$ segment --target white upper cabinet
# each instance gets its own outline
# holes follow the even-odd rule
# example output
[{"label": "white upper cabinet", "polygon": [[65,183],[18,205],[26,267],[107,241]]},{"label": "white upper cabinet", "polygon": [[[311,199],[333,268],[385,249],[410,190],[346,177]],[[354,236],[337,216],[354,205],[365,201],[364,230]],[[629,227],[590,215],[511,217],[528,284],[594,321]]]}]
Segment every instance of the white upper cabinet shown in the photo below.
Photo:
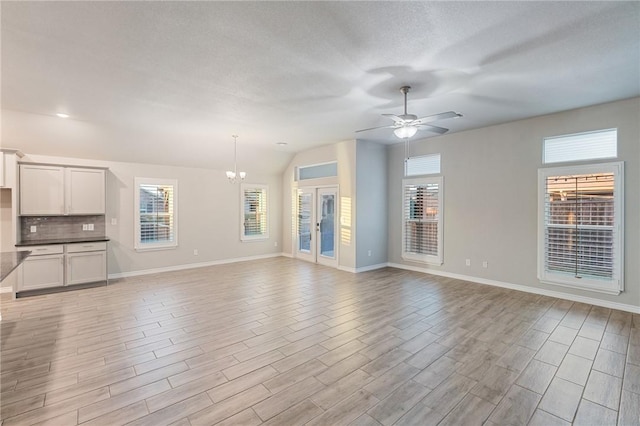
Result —
[{"label": "white upper cabinet", "polygon": [[35,165],[28,165],[22,164],[20,167],[20,214],[25,215],[61,215],[65,214],[64,180],[64,168],[59,166]]},{"label": "white upper cabinet", "polygon": [[67,210],[66,214],[72,215],[105,214],[105,171],[100,169],[66,168],[66,206]]},{"label": "white upper cabinet", "polygon": [[32,164],[20,164],[20,215],[74,215],[105,214],[105,169],[82,168]]}]

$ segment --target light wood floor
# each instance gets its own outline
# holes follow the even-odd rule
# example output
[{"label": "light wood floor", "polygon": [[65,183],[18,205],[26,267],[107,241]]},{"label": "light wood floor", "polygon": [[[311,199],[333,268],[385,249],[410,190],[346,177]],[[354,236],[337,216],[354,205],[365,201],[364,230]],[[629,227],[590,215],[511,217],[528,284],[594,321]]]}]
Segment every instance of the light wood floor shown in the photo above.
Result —
[{"label": "light wood floor", "polygon": [[118,280],[109,286],[23,299],[2,305],[1,390],[2,426],[40,424],[65,425],[196,425],[213,424],[236,425],[336,425],[345,424],[368,425],[493,425],[640,424],[640,316],[604,308],[390,268],[356,275],[285,258],[271,259]]}]

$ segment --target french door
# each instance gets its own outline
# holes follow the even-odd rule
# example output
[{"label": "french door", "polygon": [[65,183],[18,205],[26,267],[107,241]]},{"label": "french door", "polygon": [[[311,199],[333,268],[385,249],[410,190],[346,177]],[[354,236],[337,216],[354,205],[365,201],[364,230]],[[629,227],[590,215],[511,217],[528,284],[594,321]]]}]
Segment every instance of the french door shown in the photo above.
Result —
[{"label": "french door", "polygon": [[296,257],[308,261],[334,267],[338,267],[336,228],[337,230],[337,204],[338,198],[337,187],[323,187],[319,188],[302,188],[298,190],[297,201],[297,242]]}]

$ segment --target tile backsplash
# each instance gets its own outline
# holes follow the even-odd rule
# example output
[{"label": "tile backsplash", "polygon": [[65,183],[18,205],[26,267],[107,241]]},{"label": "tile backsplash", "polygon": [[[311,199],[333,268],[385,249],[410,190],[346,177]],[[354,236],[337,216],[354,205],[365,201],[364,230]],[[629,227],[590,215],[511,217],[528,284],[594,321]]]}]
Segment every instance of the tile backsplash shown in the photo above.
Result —
[{"label": "tile backsplash", "polygon": [[[105,236],[105,215],[92,215],[90,216],[24,216],[20,217],[21,227],[21,242],[26,242],[40,240],[83,237],[100,237]],[[93,223],[93,230],[83,230],[83,225],[88,225]],[[36,226],[36,232],[31,232],[31,226]]]}]

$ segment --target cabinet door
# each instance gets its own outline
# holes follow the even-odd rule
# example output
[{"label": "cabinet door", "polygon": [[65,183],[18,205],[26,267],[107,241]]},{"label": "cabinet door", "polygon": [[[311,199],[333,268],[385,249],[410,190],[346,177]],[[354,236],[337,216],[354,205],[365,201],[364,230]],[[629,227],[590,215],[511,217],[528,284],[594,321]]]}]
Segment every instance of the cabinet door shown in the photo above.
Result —
[{"label": "cabinet door", "polygon": [[66,168],[66,196],[67,214],[75,215],[94,214],[105,214],[105,171],[97,169]]},{"label": "cabinet door", "polygon": [[59,287],[64,285],[64,263],[62,254],[54,255],[30,256],[23,262],[22,279],[19,285],[19,291],[23,291],[54,287]]},{"label": "cabinet door", "polygon": [[94,252],[84,252],[67,254],[66,285],[69,285],[102,281],[107,280],[106,269],[106,251],[96,251]]},{"label": "cabinet door", "polygon": [[20,215],[58,215],[65,214],[64,203],[64,168],[57,166],[35,165],[20,165]]}]

